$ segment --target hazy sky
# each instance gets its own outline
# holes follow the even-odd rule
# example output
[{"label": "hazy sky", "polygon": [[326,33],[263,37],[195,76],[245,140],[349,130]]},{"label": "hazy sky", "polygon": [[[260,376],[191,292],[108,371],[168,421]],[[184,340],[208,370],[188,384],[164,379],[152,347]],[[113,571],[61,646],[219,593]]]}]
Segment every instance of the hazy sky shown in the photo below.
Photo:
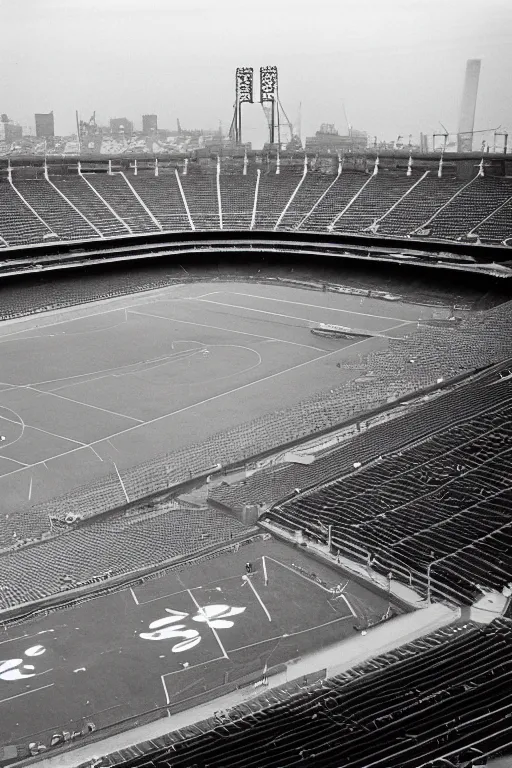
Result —
[{"label": "hazy sky", "polygon": [[[57,134],[73,132],[75,108],[87,120],[95,109],[100,123],[116,116],[127,116],[140,128],[142,113],[157,112],[160,126],[174,128],[178,116],[185,127],[216,127],[221,119],[226,129],[231,121],[234,96],[234,73],[237,66],[254,66],[256,79],[261,65],[278,65],[281,100],[292,122],[302,101],[302,136],[313,134],[321,122],[333,122],[344,133],[343,101],[352,125],[386,139],[439,130],[439,119],[453,132],[456,128],[466,58],[483,58],[475,129],[507,125],[512,134],[512,0],[262,0],[249,3],[221,0],[0,0],[1,53],[0,110],[21,123],[33,126],[33,113],[54,110]],[[262,127],[261,106],[245,107],[246,139],[256,141]]]}]

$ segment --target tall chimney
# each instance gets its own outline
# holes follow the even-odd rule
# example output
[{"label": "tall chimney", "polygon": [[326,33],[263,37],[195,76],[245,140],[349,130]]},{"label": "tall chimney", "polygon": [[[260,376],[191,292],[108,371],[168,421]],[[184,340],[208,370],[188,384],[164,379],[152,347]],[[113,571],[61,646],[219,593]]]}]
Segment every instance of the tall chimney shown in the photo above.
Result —
[{"label": "tall chimney", "polygon": [[466,71],[459,120],[458,135],[458,152],[471,152],[473,144],[473,133],[481,63],[481,59],[468,59],[466,66]]}]

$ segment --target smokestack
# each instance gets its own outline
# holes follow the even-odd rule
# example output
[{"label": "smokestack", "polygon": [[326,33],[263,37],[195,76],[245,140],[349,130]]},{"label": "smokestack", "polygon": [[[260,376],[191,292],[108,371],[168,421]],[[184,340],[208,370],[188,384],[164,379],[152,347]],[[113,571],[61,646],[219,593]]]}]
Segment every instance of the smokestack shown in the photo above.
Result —
[{"label": "smokestack", "polygon": [[459,119],[458,136],[458,152],[472,152],[474,123],[481,63],[481,59],[468,59],[466,66],[466,72]]}]

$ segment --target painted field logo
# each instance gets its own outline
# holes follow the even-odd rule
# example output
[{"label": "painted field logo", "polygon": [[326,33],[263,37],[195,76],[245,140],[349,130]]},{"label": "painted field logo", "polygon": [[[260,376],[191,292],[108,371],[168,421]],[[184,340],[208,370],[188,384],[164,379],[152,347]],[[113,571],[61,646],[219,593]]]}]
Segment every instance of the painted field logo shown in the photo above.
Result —
[{"label": "painted field logo", "polygon": [[[0,660],[0,680],[9,681],[15,681],[36,676],[44,672],[35,672],[35,665],[24,663],[25,659],[21,658],[13,658],[6,660]],[[40,645],[36,645],[27,649],[24,653],[25,657],[31,658],[43,655],[47,649]]]},{"label": "painted field logo", "polygon": [[[191,627],[185,623],[191,614],[170,609],[165,609],[169,615],[151,622],[149,626],[150,632],[140,633],[140,637],[145,640],[154,640],[183,639],[171,647],[172,652],[177,653],[191,649],[200,643],[202,638],[199,630]],[[206,624],[213,629],[223,629],[232,628],[235,623],[228,618],[242,613],[247,609],[243,607],[233,607],[223,604],[206,606],[198,611],[195,615],[191,617],[191,621]]]}]

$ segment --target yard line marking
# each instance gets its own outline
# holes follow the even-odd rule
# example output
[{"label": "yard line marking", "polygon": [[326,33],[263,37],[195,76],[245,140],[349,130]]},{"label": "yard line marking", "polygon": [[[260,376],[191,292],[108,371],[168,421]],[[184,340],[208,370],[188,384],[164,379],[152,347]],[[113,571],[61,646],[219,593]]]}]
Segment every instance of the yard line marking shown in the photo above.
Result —
[{"label": "yard line marking", "polygon": [[137,597],[134,592],[133,588],[130,587],[129,589],[133,598],[134,601],[136,605],[139,605],[139,602]]},{"label": "yard line marking", "polygon": [[[27,468],[29,465],[25,463],[11,458],[4,454],[0,454],[0,459],[3,459],[20,465],[24,468]],[[4,475],[0,475],[1,478]]]},{"label": "yard line marking", "polygon": [[28,499],[29,501],[31,500],[32,492],[33,478],[31,475],[30,479],[29,490]]},{"label": "yard line marking", "polygon": [[[43,461],[39,461],[21,468],[12,471],[1,476],[3,478],[24,470],[28,468],[40,465],[46,462],[58,459],[62,457],[100,443],[130,432],[139,428],[150,425],[205,404],[248,388],[311,364],[323,360],[359,344],[366,342],[373,337],[368,337],[349,345],[341,350],[337,350],[317,356],[311,360],[303,362],[264,377],[226,391],[192,404],[133,426],[128,427],[120,431],[78,447],[47,458]],[[164,316],[162,319],[172,322],[172,320]],[[391,331],[394,327],[387,329]]]},{"label": "yard line marking", "polygon": [[[187,591],[185,587],[180,590],[173,593],[167,594],[147,600],[143,601],[139,601],[139,605],[144,605],[164,599],[170,598],[183,593]],[[235,576],[230,576],[217,579],[213,582],[195,587],[193,589],[209,589],[211,584],[217,584],[224,581],[233,580],[239,580],[239,575]]]},{"label": "yard line marking", "polygon": [[269,341],[274,341],[301,347],[304,347],[324,352],[324,349],[315,347],[311,345],[299,343],[255,333],[244,332],[230,328],[224,328],[196,322],[177,319],[177,318],[158,315],[152,313],[140,312],[132,309],[129,313],[133,314],[165,320],[169,322],[174,322],[192,325],[207,328],[210,330],[217,330],[229,333],[235,333]]},{"label": "yard line marking", "polygon": [[128,419],[139,422],[140,424],[144,423],[142,420],[104,408],[76,400],[63,395],[55,393],[57,392],[40,390],[37,387],[27,386],[26,389],[32,391],[37,392],[43,395],[48,395],[66,400],[83,406],[97,410]]},{"label": "yard line marking", "polygon": [[[52,633],[56,630],[51,629],[49,630],[44,630],[34,634],[30,635],[17,636],[13,638],[7,639],[3,641],[0,641],[0,645],[12,642],[19,640],[26,640],[35,637],[37,637],[42,634]],[[58,625],[61,626],[67,626],[65,625]]]},{"label": "yard line marking", "polygon": [[269,612],[260,597],[254,586],[248,576],[244,575],[242,578],[249,585],[253,592],[268,618],[269,622],[272,620]]},{"label": "yard line marking", "polygon": [[340,596],[344,601],[349,609],[353,617],[357,618],[357,614],[356,613],[352,607],[348,600],[344,594],[341,594]]},{"label": "yard line marking", "polygon": [[99,458],[100,462],[103,462],[103,460],[101,456],[98,453],[93,446],[90,446],[91,449],[95,455]]},{"label": "yard line marking", "polygon": [[31,694],[54,686],[54,683],[34,689],[15,695],[2,700],[0,700],[0,704],[1,704],[19,697]]},{"label": "yard line marking", "polygon": [[[186,669],[189,671],[205,665],[224,660],[225,656],[220,656],[215,658],[206,660],[206,661],[196,664],[191,665]],[[186,670],[183,669],[177,669],[176,671],[164,673],[162,676],[162,678],[182,673]]]},{"label": "yard line marking", "polygon": [[[397,318],[390,316],[385,316],[375,315],[368,313],[356,312],[358,311],[329,307],[323,307],[319,305],[315,305],[302,302],[288,300],[271,297],[266,297],[238,292],[224,291],[218,291],[217,294],[225,294],[243,296],[265,300],[310,307],[323,310],[334,311],[381,319],[392,320],[396,322],[403,322],[405,318]],[[415,318],[412,322],[418,322]],[[370,297],[362,297],[365,298],[372,298]]]},{"label": "yard line marking", "polygon": [[116,471],[119,480],[126,499],[126,502],[129,503],[130,501],[123,481],[120,474],[117,466],[115,462],[112,462]]},{"label": "yard line marking", "polygon": [[304,574],[277,560],[267,555],[266,558],[280,565],[284,568],[288,570],[298,576],[301,577],[326,592],[332,594],[331,590],[316,582]]},{"label": "yard line marking", "polygon": [[208,617],[203,609],[198,603],[195,599],[190,589],[187,589],[188,594],[194,603],[197,609],[201,614],[205,620],[206,623],[213,633],[222,652],[224,657],[229,660],[229,657],[223,645],[217,632],[211,623]]},{"label": "yard line marking", "polygon": [[291,633],[285,633],[281,635],[268,638],[240,647],[231,650],[232,654],[239,652],[239,651],[254,647],[261,644],[279,640],[282,639],[287,639],[302,634],[320,629],[340,622],[348,619],[352,619],[352,615],[339,617],[328,622]]},{"label": "yard line marking", "polygon": [[[45,429],[36,427],[25,422],[25,429],[32,429],[54,437],[74,443],[78,444],[85,447],[87,445],[84,442],[55,433],[49,431]],[[8,418],[0,415],[0,419],[8,421],[14,424],[20,424],[20,422],[15,421]]]},{"label": "yard line marking", "polygon": [[[165,675],[161,675],[161,679],[166,699],[166,705],[170,704],[170,700],[167,688],[165,681]],[[170,712],[168,709],[168,717],[170,717]]]},{"label": "yard line marking", "polygon": [[[201,303],[207,303],[219,306],[240,309],[252,312],[255,312],[282,318],[298,320],[310,324],[318,324],[322,321],[317,320],[270,311],[239,305],[230,304],[206,299],[197,299],[195,300]],[[347,310],[335,310],[345,312],[349,314],[360,315],[371,318],[386,319],[399,321],[397,318],[379,318],[381,317],[363,313],[351,312]],[[326,311],[326,308],[318,307],[318,311]],[[405,321],[401,319],[402,322],[417,322],[416,320],[412,321]],[[313,305],[303,305],[306,306],[315,306]]]}]

